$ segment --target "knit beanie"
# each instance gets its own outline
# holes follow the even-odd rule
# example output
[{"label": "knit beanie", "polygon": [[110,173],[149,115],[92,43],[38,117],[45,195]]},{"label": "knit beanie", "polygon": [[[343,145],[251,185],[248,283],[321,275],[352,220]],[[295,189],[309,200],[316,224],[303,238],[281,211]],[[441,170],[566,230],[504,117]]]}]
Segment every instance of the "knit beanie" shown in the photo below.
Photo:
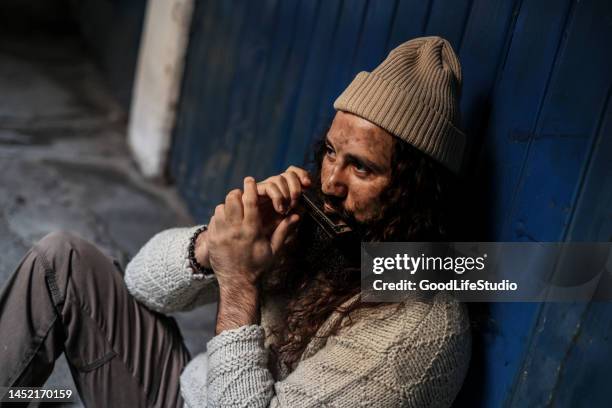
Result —
[{"label": "knit beanie", "polygon": [[355,114],[377,125],[429,155],[453,171],[458,172],[461,166],[467,137],[458,128],[460,118],[459,107],[459,100],[461,88],[461,68],[457,57],[448,41],[440,37],[430,36],[410,40],[396,47],[380,65],[371,72],[360,72],[334,103],[334,109]]}]

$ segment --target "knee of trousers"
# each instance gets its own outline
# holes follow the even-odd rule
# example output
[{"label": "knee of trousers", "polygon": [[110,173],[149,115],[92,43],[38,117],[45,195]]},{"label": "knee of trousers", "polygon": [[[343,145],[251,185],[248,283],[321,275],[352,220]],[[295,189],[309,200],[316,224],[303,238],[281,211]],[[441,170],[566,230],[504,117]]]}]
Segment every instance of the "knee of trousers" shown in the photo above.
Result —
[{"label": "knee of trousers", "polygon": [[68,231],[58,230],[45,235],[41,240],[36,243],[35,248],[50,261],[58,257],[67,256],[71,250],[78,250],[87,245],[92,245],[75,234]]},{"label": "knee of trousers", "polygon": [[102,258],[110,261],[110,259],[103,255],[95,245],[73,233],[63,230],[59,230],[48,234],[41,239],[35,246],[36,253],[44,258],[45,266],[46,269],[52,269],[56,274],[60,274],[64,271],[70,269],[69,266],[77,260],[81,264],[87,259],[93,262]]},{"label": "knee of trousers", "polygon": [[42,238],[34,247],[34,253],[44,270],[48,286],[57,288],[54,301],[59,304],[66,297],[69,281],[75,290],[74,294],[79,298],[90,296],[95,293],[110,293],[115,283],[119,278],[117,273],[118,267],[114,265],[112,259],[103,253],[92,243],[72,233],[64,231],[57,231],[49,234]]}]

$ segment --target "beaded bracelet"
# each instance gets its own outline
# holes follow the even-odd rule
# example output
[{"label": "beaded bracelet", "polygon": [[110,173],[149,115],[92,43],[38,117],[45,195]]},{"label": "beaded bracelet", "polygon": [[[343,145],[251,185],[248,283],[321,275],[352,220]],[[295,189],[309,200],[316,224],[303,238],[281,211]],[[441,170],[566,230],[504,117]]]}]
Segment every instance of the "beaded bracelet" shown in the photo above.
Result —
[{"label": "beaded bracelet", "polygon": [[200,226],[194,233],[190,240],[190,243],[188,249],[188,258],[190,266],[193,272],[193,278],[198,280],[205,279],[210,279],[214,277],[214,272],[211,268],[206,268],[200,264],[197,260],[195,256],[195,247],[196,241],[199,235],[203,232],[207,230],[207,226]]}]

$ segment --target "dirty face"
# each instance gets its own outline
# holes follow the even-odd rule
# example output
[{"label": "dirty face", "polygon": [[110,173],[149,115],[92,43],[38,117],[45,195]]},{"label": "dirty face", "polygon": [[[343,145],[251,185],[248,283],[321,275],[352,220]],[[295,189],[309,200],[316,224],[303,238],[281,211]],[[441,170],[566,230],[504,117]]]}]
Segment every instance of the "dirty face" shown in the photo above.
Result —
[{"label": "dirty face", "polygon": [[366,223],[379,217],[382,204],[379,197],[391,181],[391,160],[393,148],[393,136],[382,128],[358,116],[346,112],[338,111],[326,136],[326,149],[321,168],[321,185],[326,203],[325,209],[328,213],[343,210],[351,214],[359,222]]}]

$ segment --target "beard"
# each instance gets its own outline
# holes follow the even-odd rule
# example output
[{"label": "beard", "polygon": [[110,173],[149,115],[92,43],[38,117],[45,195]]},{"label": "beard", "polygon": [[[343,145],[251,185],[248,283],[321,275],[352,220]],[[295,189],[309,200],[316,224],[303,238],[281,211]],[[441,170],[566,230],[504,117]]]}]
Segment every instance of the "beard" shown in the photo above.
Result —
[{"label": "beard", "polygon": [[342,208],[322,195],[319,189],[315,189],[317,198],[335,210],[334,218],[339,218],[352,228],[353,233],[345,233],[332,237],[307,213],[303,214],[291,243],[286,247],[288,251],[284,256],[280,256],[281,264],[264,277],[264,288],[269,293],[285,299],[286,303],[282,310],[283,316],[282,323],[272,328],[276,338],[272,345],[272,360],[282,360],[287,366],[294,368],[308,341],[324,321],[347,300],[359,292],[361,288],[361,277],[360,264],[362,239],[369,228],[368,224],[357,222],[350,213],[336,210]]},{"label": "beard", "polygon": [[350,233],[331,238],[311,217],[306,216],[298,228],[296,243],[299,248],[294,254],[296,261],[300,263],[305,270],[312,274],[317,274],[322,273],[329,277],[342,278],[347,269],[352,269],[359,268],[360,264],[360,242],[359,235]]},{"label": "beard", "polygon": [[344,210],[335,197],[325,196],[320,189],[315,187],[314,192],[315,198],[320,204],[324,202],[330,207],[334,209],[333,217],[341,220],[352,228],[352,232],[340,234],[332,238],[308,213],[303,213],[294,237],[277,265],[269,275],[264,286],[278,293],[289,295],[299,288],[303,289],[309,286],[316,280],[325,281],[332,287],[352,287],[359,285],[360,279],[361,242],[370,229],[370,224],[357,221],[351,213]]}]

